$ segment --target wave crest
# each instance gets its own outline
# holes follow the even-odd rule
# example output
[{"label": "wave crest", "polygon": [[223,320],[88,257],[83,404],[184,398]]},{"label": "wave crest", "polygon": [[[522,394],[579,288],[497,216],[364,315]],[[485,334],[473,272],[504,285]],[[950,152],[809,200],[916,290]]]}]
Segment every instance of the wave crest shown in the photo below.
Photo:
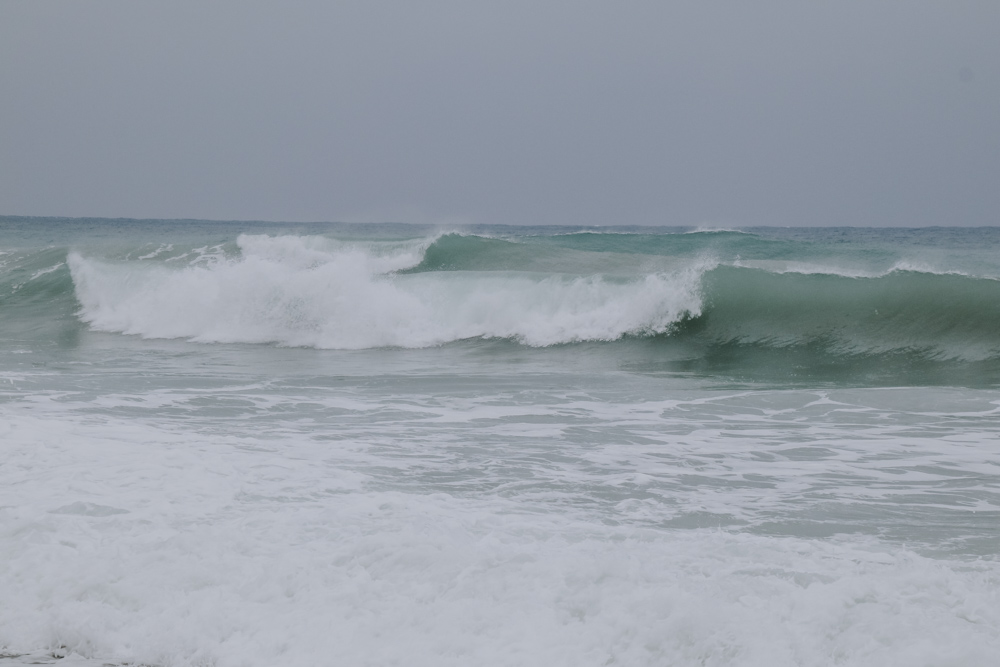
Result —
[{"label": "wave crest", "polygon": [[699,268],[623,279],[599,275],[581,276],[456,271],[403,274],[396,272],[419,265],[430,242],[390,247],[346,245],[318,237],[240,236],[240,255],[205,265],[176,268],[151,262],[107,263],[70,252],[67,260],[81,307],[80,317],[95,329],[154,338],[183,338],[198,342],[262,343],[323,348],[425,347],[468,338],[509,338],[534,347],[583,341],[612,341],[628,334],[657,334],[669,332],[682,319],[700,314]]}]

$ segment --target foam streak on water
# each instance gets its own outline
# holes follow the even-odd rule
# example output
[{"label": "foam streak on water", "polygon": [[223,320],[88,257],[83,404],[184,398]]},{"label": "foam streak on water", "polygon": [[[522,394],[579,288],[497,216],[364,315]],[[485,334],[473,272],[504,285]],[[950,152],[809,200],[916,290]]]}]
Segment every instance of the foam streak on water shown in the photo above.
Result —
[{"label": "foam streak on water", "polygon": [[994,276],[987,232],[902,232],[709,231],[475,230],[454,234],[394,227],[269,228],[251,224],[137,223],[49,221],[45,233],[10,219],[0,238],[0,667],[29,664],[190,666],[299,665],[992,665],[1000,651],[1000,408]]}]

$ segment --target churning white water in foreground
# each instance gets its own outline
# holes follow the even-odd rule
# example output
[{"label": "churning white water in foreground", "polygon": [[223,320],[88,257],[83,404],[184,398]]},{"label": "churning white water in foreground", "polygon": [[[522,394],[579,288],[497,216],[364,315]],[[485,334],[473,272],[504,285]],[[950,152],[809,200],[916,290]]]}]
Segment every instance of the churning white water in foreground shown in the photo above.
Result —
[{"label": "churning white water in foreground", "polygon": [[[4,407],[3,562],[0,584],[5,593],[0,622],[9,649],[67,645],[78,654],[121,663],[249,665],[370,664],[446,665],[725,664],[774,665],[952,665],[989,664],[1000,647],[1000,569],[995,562],[923,555],[928,539],[906,548],[907,529],[921,533],[898,496],[911,495],[941,524],[940,547],[949,548],[946,521],[975,522],[977,506],[995,520],[993,478],[1000,456],[981,458],[976,449],[997,440],[995,430],[952,432],[932,414],[886,429],[876,424],[886,414],[822,396],[774,394],[693,401],[598,403],[583,396],[482,397],[402,396],[381,403],[351,391],[272,398],[258,386],[224,388],[208,396],[186,391],[110,397],[75,405],[64,396],[46,395]],[[938,430],[935,438],[915,438],[911,430],[928,421]],[[964,419],[986,421],[997,407],[984,405]],[[273,420],[257,432],[246,419],[253,413]],[[863,534],[831,537],[853,521]],[[125,417],[155,411],[188,419]],[[224,405],[236,411],[226,420],[209,416]],[[948,507],[952,494],[970,499],[963,508]],[[951,477],[981,481],[948,489]],[[735,523],[759,530],[727,531]],[[837,423],[854,433],[843,439]]]},{"label": "churning white water in foreground", "polygon": [[70,221],[37,238],[34,226],[0,232],[0,441],[0,667],[34,664],[171,667],[384,666],[990,666],[1000,654],[1000,417],[995,260],[999,239],[978,230],[928,243],[921,234],[812,232],[576,234],[410,235],[393,228],[367,239],[334,227],[323,233],[233,225],[104,221],[77,237]]}]

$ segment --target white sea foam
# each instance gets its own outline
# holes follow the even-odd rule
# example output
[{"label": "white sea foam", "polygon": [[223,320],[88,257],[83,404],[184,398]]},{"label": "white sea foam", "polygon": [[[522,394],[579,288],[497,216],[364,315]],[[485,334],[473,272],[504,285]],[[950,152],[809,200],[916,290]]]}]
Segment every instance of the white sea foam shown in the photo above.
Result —
[{"label": "white sea foam", "polygon": [[737,259],[732,262],[732,266],[759,269],[776,274],[824,275],[851,278],[882,278],[896,273],[907,272],[941,275],[951,275],[988,278],[993,276],[975,274],[954,270],[942,270],[928,263],[900,260],[888,267],[880,269],[858,266],[848,266],[843,264],[825,263],[820,261],[748,260]]},{"label": "white sea foam", "polygon": [[426,245],[378,252],[366,247],[338,245],[317,237],[240,236],[240,257],[177,269],[154,263],[110,264],[71,253],[68,258],[83,319],[98,330],[136,334],[151,338],[185,338],[200,342],[271,342],[284,345],[352,349],[387,346],[424,347],[472,337],[511,338],[535,347],[586,340],[613,340],[629,333],[666,333],[683,315],[700,313],[699,277],[703,267],[624,280],[605,277],[454,272],[402,275],[392,273],[419,263]]},{"label": "white sea foam", "polygon": [[718,234],[722,233],[731,234],[741,234],[749,236],[754,236],[753,232],[746,231],[746,230],[734,227],[709,225],[700,225],[695,228],[684,232],[686,234]]},{"label": "white sea foam", "polygon": [[37,271],[25,282],[29,282],[38,278],[44,275],[52,273],[56,271],[64,266],[64,262],[60,262],[52,266]]},{"label": "white sea foam", "polygon": [[[218,432],[219,421],[160,417],[165,395],[138,396],[149,418],[115,417],[108,411],[126,396],[74,405],[57,395],[0,407],[0,591],[0,649],[42,660],[54,648],[78,665],[143,664],[162,666],[463,665],[705,665],[776,666],[991,665],[1000,647],[1000,568],[995,561],[933,559],[872,538],[825,540],[662,528],[640,521],[642,476],[658,482],[699,472],[704,482],[677,492],[700,495],[707,507],[768,501],[767,489],[746,490],[739,482],[762,474],[821,482],[833,472],[894,478],[885,455],[896,447],[926,449],[927,462],[907,451],[895,465],[918,472],[933,465],[933,452],[947,448],[949,464],[973,463],[972,444],[886,433],[876,407],[864,408],[819,396],[744,394],[629,404],[544,401],[525,406],[497,405],[496,395],[467,399],[423,395],[402,424],[414,430],[400,438],[391,424],[363,417],[354,430],[284,422],[276,432],[249,425]],[[375,478],[400,462],[398,482],[435,460],[442,473],[459,474],[458,461],[440,451],[462,427],[454,452],[475,449],[467,438],[498,429],[510,419],[546,443],[546,456],[519,453],[515,442],[529,432],[508,433],[505,454],[533,463],[551,498],[527,493],[446,493],[425,485],[391,490]],[[704,425],[709,414],[719,414],[729,427],[760,425],[743,438],[725,438],[718,426],[683,439],[691,460],[670,471],[663,444],[646,452],[609,443],[593,451],[548,435],[545,426],[517,416],[558,418],[567,426],[628,424],[633,433]],[[789,456],[785,472],[752,455],[806,444],[800,436],[776,449],[758,443],[761,438],[788,438],[777,427],[811,416],[819,432],[844,409],[858,409],[873,438],[821,465]],[[566,483],[624,483],[613,471],[634,467],[631,520],[568,502]],[[301,399],[251,387],[247,398],[297,405]],[[350,410],[383,415],[386,407],[373,396],[347,405]],[[864,503],[863,489],[844,481],[835,496]],[[183,391],[172,394],[178,406],[199,398]],[[667,499],[645,506],[652,513],[670,511]],[[432,426],[420,416],[444,401]],[[804,495],[806,487],[777,492]]]},{"label": "white sea foam", "polygon": [[151,252],[140,256],[136,259],[143,260],[152,259],[156,257],[161,254],[168,253],[173,250],[174,244],[159,244],[157,248]]}]

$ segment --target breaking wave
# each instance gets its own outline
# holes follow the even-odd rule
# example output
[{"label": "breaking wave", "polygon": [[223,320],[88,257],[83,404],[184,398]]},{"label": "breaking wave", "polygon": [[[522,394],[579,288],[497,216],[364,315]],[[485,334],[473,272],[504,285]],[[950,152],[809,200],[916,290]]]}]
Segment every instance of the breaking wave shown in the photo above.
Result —
[{"label": "breaking wave", "polygon": [[399,272],[419,265],[423,258],[408,250],[382,255],[357,247],[323,247],[307,238],[243,236],[238,238],[239,256],[201,266],[169,267],[162,264],[108,263],[69,253],[68,260],[82,319],[96,329],[155,338],[185,338],[198,342],[272,343],[323,348],[425,347],[468,338],[509,338],[534,347],[583,341],[611,341],[626,335],[666,334],[682,319],[700,313],[699,272],[692,269],[627,278],[598,275],[576,276],[530,272],[461,271]]},{"label": "breaking wave", "polygon": [[[940,363],[1000,362],[1000,280],[899,261],[880,271],[806,260],[746,260],[763,241],[744,234],[718,234],[727,244],[746,239],[740,256],[677,246],[698,235],[662,235],[644,244],[642,235],[586,233],[532,238],[506,238],[449,233],[404,241],[343,242],[320,236],[243,235],[223,247],[136,249],[115,257],[44,249],[5,274],[0,303],[54,309],[79,319],[95,330],[198,342],[257,343],[336,349],[434,346],[465,339],[504,339],[535,347],[577,343],[645,340],[662,349],[681,349],[689,356],[709,358],[761,356],[833,364],[877,358]],[[769,257],[791,254],[779,248]],[[17,258],[3,257],[13,267]]]}]

